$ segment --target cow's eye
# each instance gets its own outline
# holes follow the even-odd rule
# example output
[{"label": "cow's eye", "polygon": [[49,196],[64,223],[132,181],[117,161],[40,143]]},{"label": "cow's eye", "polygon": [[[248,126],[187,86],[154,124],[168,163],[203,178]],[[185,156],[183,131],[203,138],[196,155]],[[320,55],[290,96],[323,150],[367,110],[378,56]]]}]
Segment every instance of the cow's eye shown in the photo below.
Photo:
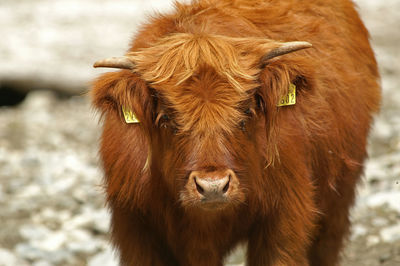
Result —
[{"label": "cow's eye", "polygon": [[162,127],[166,127],[166,125],[170,119],[168,115],[163,112],[165,111],[162,111],[160,112],[156,115],[155,124]]},{"label": "cow's eye", "polygon": [[160,119],[160,123],[159,121],[161,127],[166,128],[169,126],[171,121],[170,120],[169,116],[166,114],[162,114]]},{"label": "cow's eye", "polygon": [[246,121],[242,120],[239,125],[240,125],[241,130],[244,131],[246,130]]},{"label": "cow's eye", "polygon": [[254,108],[250,107],[246,109],[242,112],[247,116],[245,117],[249,117],[249,118],[254,115],[256,114],[254,113],[256,113]]},{"label": "cow's eye", "polygon": [[168,128],[172,130],[173,134],[177,134],[178,131],[177,126],[173,119],[167,114],[162,110],[156,116],[155,124],[159,127],[162,128]]}]

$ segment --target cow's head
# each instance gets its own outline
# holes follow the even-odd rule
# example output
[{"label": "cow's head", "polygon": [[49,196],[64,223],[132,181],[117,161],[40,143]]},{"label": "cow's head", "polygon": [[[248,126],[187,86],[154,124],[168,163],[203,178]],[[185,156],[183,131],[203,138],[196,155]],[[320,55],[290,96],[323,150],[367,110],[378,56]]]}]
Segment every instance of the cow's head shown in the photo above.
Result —
[{"label": "cow's head", "polygon": [[[109,170],[109,172],[116,171],[122,176],[145,176],[145,181],[136,181],[136,186],[153,182],[163,183],[171,198],[186,208],[200,208],[204,210],[217,210],[236,206],[247,201],[263,187],[259,185],[264,170],[273,160],[276,155],[274,136],[276,132],[273,122],[276,115],[279,97],[286,93],[294,76],[282,65],[275,62],[277,56],[310,47],[308,42],[296,42],[282,43],[259,38],[237,38],[179,33],[167,36],[150,47],[128,53],[125,57],[112,58],[96,62],[95,67],[107,67],[120,68],[129,70],[103,76],[95,87],[94,103],[107,113],[103,142],[114,142],[118,139],[125,139],[125,145],[120,145],[121,152],[112,151],[112,156],[127,156],[132,148],[131,157],[120,163],[119,168],[124,167],[128,170]],[[123,117],[122,108],[131,110],[139,118],[140,124],[125,124]],[[143,141],[145,150],[137,150],[134,141]],[[129,191],[122,183],[128,181],[120,181],[121,190]],[[109,167],[116,167],[117,162],[112,162]],[[116,188],[118,182],[110,180]],[[135,136],[141,133],[143,137]]]}]

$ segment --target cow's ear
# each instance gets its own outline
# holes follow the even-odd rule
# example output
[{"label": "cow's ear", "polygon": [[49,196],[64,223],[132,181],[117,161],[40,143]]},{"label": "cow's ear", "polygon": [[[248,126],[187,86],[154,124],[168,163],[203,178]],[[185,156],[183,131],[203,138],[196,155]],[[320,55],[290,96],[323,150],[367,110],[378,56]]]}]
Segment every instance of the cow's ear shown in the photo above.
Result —
[{"label": "cow's ear", "polygon": [[[279,60],[272,60],[276,57],[310,47],[306,44],[297,46],[280,46],[273,48],[263,56],[262,67],[258,75],[259,86],[257,92],[261,99],[260,104],[263,108],[265,116],[265,122],[267,143],[278,143],[279,134],[279,130],[284,122],[282,117],[290,112],[303,101],[302,96],[305,93],[310,93],[315,86],[315,80],[311,77],[315,76],[315,66],[311,65],[309,61],[304,59],[301,55],[289,57],[282,56]],[[278,150],[275,145],[268,145],[266,156],[269,164],[273,164],[274,161],[279,158]],[[281,105],[281,99],[287,99],[285,103]],[[296,100],[292,101],[293,97]]]},{"label": "cow's ear", "polygon": [[[302,41],[284,42],[279,42],[272,40],[261,41],[252,48],[251,52],[255,53],[259,60],[252,65],[259,68],[258,77],[260,84],[260,89],[259,93],[264,103],[265,110],[273,113],[271,109],[276,109],[278,103],[282,96],[288,95],[289,89],[295,85],[298,89],[302,89],[306,81],[305,77],[309,76],[310,68],[303,60],[302,56],[285,57],[284,55],[292,53],[312,47],[311,43]],[[284,56],[276,60],[273,59],[282,56]]]},{"label": "cow's ear", "polygon": [[[147,124],[151,123],[152,101],[151,91],[146,82],[141,79],[140,76],[129,70],[123,70],[116,72],[112,72],[101,75],[94,83],[91,93],[93,105],[103,114],[104,118],[103,130],[100,148],[100,155],[102,159],[105,176],[106,190],[109,203],[131,208],[135,207],[140,208],[151,203],[144,203],[148,198],[144,193],[149,190],[147,187],[150,174],[151,154],[148,130],[152,127]],[[139,124],[135,124],[127,123],[122,108],[124,107],[133,112],[139,120]]]},{"label": "cow's ear", "polygon": [[151,123],[152,115],[152,99],[150,90],[145,81],[143,80],[136,74],[131,71],[125,70],[122,71],[106,73],[102,75],[94,81],[91,92],[92,103],[104,116],[111,113],[116,114],[120,117],[121,121],[124,122],[123,108],[133,112],[141,123],[146,124]]}]

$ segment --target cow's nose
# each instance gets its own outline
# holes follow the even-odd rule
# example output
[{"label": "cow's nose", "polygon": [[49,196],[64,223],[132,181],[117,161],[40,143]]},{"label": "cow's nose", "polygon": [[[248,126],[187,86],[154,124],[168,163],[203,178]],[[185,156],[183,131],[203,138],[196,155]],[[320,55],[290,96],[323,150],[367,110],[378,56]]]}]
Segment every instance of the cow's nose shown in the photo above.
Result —
[{"label": "cow's nose", "polygon": [[228,170],[216,171],[194,171],[191,173],[189,178],[193,179],[196,186],[197,192],[204,196],[205,199],[210,200],[223,198],[224,194],[228,192],[230,184],[230,182],[234,175],[234,172],[229,169]]}]

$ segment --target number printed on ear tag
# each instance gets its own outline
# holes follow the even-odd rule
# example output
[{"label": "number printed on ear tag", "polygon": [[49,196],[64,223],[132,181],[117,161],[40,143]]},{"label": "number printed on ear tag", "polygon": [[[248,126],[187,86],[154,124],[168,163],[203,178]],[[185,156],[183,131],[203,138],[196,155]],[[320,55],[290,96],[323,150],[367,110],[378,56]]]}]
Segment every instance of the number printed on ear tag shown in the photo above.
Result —
[{"label": "number printed on ear tag", "polygon": [[282,96],[277,106],[288,106],[296,104],[296,87],[295,85],[291,83],[289,86],[288,94],[284,96]]},{"label": "number printed on ear tag", "polygon": [[140,122],[137,118],[135,114],[130,110],[126,108],[123,106],[122,105],[122,109],[126,124],[127,123],[140,123]]}]

